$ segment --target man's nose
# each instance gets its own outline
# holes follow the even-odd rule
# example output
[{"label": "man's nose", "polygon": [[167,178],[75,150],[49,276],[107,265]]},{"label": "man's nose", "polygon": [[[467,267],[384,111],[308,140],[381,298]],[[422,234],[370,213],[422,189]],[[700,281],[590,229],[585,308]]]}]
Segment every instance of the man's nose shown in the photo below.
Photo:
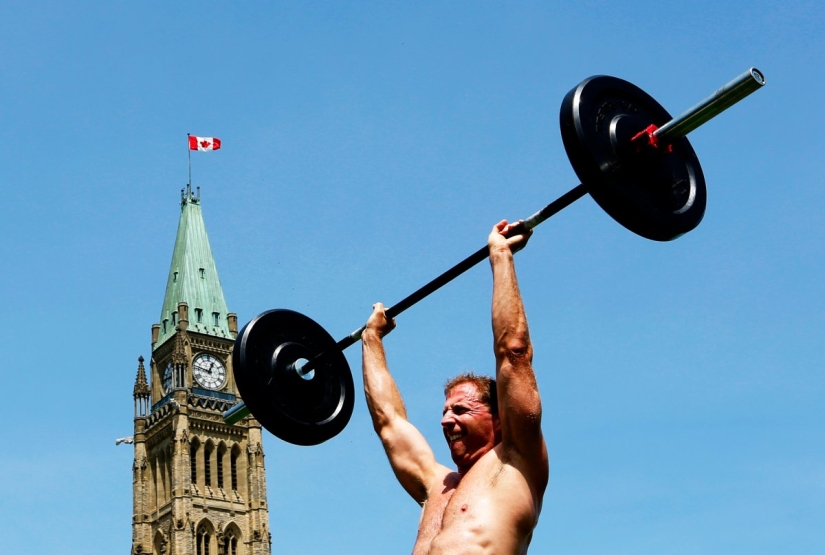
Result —
[{"label": "man's nose", "polygon": [[447,411],[443,416],[441,422],[441,426],[446,426],[451,425],[454,421],[453,415],[452,411]]}]

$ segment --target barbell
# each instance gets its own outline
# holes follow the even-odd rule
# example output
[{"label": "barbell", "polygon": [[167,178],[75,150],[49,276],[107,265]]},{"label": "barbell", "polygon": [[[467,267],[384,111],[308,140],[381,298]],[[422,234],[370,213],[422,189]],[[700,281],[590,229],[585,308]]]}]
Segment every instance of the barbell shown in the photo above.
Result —
[{"label": "barbell", "polygon": [[[581,183],[522,222],[511,234],[530,230],[588,193],[617,222],[640,236],[657,241],[670,241],[694,229],[702,220],[706,206],[706,185],[699,161],[685,135],[766,84],[761,71],[751,68],[675,119],[641,88],[613,76],[588,77],[564,96],[560,112],[561,134],[566,153]],[[299,312],[278,308],[260,314],[244,326],[237,336],[233,351],[233,373],[242,401],[223,414],[226,423],[233,424],[252,414],[271,434],[296,445],[317,445],[339,434],[349,422],[354,406],[353,376],[342,351],[360,340],[363,326],[336,342],[322,326]],[[486,245],[385,311],[392,319],[488,257]]]}]

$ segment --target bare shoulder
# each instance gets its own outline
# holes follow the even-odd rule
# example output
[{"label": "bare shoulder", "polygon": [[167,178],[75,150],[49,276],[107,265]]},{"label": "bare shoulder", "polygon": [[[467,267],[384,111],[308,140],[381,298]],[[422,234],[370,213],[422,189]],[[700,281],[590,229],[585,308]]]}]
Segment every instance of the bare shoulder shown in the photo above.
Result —
[{"label": "bare shoulder", "polygon": [[497,445],[494,451],[503,468],[508,468],[522,478],[529,487],[534,498],[539,506],[547,486],[549,478],[549,460],[544,439],[540,438],[540,445],[526,452],[507,447],[503,444]]}]

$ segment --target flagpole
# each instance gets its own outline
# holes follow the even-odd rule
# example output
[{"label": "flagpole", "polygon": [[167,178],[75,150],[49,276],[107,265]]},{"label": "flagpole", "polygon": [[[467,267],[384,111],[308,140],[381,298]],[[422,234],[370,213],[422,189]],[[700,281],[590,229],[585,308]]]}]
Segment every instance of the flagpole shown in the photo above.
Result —
[{"label": "flagpole", "polygon": [[191,149],[189,145],[189,137],[192,135],[189,133],[187,133],[187,138],[188,138],[187,142],[188,162],[188,167],[189,179],[188,184],[191,188]]}]

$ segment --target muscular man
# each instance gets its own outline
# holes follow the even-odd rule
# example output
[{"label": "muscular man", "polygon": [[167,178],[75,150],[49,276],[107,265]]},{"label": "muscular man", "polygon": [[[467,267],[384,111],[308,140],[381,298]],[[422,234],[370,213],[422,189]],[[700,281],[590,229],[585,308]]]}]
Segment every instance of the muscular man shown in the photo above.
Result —
[{"label": "muscular man", "polygon": [[505,237],[513,225],[503,221],[495,225],[488,240],[493,279],[492,322],[496,363],[496,381],[466,374],[448,382],[441,426],[457,471],[437,463],[431,448],[422,435],[407,419],[404,403],[387,366],[382,338],[394,328],[396,322],[387,320],[383,305],[377,303],[362,335],[365,394],[375,429],[379,436],[396,477],[404,488],[423,508],[413,554],[526,554],[539,515],[549,472],[548,457],[540,426],[541,404],[532,365],[532,351],[525,314],[516,278],[513,253],[527,243],[529,233]]}]

